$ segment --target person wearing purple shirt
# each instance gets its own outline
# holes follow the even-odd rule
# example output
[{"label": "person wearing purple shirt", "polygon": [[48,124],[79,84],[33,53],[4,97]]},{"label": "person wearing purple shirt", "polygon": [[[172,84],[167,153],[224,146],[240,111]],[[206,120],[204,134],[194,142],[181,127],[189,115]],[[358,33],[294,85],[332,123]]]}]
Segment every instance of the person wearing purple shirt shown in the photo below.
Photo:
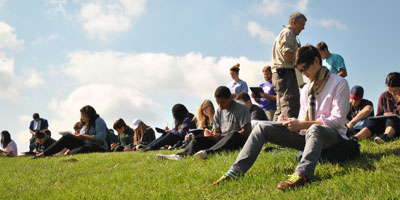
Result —
[{"label": "person wearing purple shirt", "polygon": [[16,143],[12,140],[9,132],[5,130],[1,132],[1,145],[4,150],[0,150],[0,154],[10,157],[14,157],[18,155],[18,151]]},{"label": "person wearing purple shirt", "polygon": [[374,138],[374,142],[381,144],[389,141],[396,136],[400,136],[400,72],[392,72],[387,75],[386,79],[386,83],[387,91],[381,94],[378,103],[378,107],[376,116],[392,115],[396,115],[398,116],[370,120],[370,125],[362,129],[359,133],[354,136],[354,139],[360,140],[371,137],[373,133],[378,136]]},{"label": "person wearing purple shirt", "polygon": [[251,95],[254,99],[264,111],[268,118],[268,120],[272,121],[276,110],[276,95],[272,82],[272,75],[271,66],[265,66],[262,71],[264,75],[265,83],[260,84],[260,86],[263,90],[265,92],[261,92],[260,95],[263,98],[255,98],[255,94],[251,94]]},{"label": "person wearing purple shirt", "polygon": [[343,141],[348,139],[346,135],[347,128],[345,122],[346,117],[349,107],[349,89],[348,82],[343,78],[332,73],[325,67],[321,66],[321,57],[317,49],[309,44],[301,48],[297,51],[295,65],[299,71],[303,73],[310,81],[304,86],[301,92],[300,103],[300,112],[298,118],[290,118],[280,115],[279,118],[283,126],[276,126],[268,124],[258,124],[252,131],[246,143],[239,154],[235,162],[230,168],[225,175],[212,185],[217,185],[221,182],[240,178],[243,174],[249,170],[254,163],[265,142],[270,142],[278,145],[296,149],[304,152],[302,157],[293,174],[289,175],[288,179],[278,184],[277,188],[283,190],[301,186],[313,178],[316,166],[320,157],[322,150],[330,148]]}]

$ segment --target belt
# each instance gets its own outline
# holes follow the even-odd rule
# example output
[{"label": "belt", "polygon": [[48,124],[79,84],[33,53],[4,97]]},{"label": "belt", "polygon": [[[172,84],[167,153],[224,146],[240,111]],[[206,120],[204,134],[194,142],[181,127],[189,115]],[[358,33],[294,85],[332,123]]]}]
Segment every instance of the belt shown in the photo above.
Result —
[{"label": "belt", "polygon": [[[296,69],[292,68],[278,67],[281,68],[285,69],[285,71],[290,71],[295,72],[295,70]],[[276,72],[277,68],[273,68],[272,70],[271,68],[272,73],[276,73],[277,71]]]}]

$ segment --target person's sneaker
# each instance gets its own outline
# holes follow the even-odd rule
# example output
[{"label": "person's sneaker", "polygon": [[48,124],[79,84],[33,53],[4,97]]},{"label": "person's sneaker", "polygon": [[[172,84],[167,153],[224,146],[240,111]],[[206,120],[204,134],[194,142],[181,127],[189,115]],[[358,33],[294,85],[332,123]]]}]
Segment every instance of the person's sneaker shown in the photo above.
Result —
[{"label": "person's sneaker", "polygon": [[208,158],[207,153],[205,150],[200,150],[202,151],[199,151],[192,156],[196,159],[200,159],[204,160]]},{"label": "person's sneaker", "polygon": [[306,178],[301,176],[301,175],[294,173],[296,174],[289,175],[289,178],[285,181],[284,181],[279,184],[278,184],[277,188],[283,190],[290,189],[294,189],[292,188],[303,186],[306,182]]},{"label": "person's sneaker", "polygon": [[180,160],[183,158],[179,155],[175,154],[168,155],[160,154],[156,154],[156,158],[160,160]]},{"label": "person's sneaker", "polygon": [[387,134],[383,134],[379,136],[374,138],[374,142],[378,144],[382,144],[386,142],[389,142],[390,140],[390,139]]},{"label": "person's sneaker", "polygon": [[217,182],[212,183],[212,186],[217,186],[218,185],[222,182],[228,181],[233,179],[232,178],[228,176],[225,175],[224,174],[221,178],[216,181]]}]

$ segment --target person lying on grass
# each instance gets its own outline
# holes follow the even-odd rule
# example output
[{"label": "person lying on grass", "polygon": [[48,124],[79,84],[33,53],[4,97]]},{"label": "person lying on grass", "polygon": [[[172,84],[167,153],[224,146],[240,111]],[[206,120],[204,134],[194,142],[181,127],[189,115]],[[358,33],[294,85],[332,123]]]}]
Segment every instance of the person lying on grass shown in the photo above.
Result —
[{"label": "person lying on grass", "polygon": [[55,154],[66,148],[70,149],[70,154],[86,153],[97,152],[105,152],[109,146],[106,141],[107,131],[107,127],[105,121],[97,114],[95,109],[92,106],[88,105],[80,109],[81,119],[84,125],[81,130],[79,135],[68,134],[62,137],[56,142],[50,146],[41,153],[36,156],[40,157],[45,156],[50,156]]},{"label": "person lying on grass", "polygon": [[331,73],[327,68],[321,65],[321,57],[318,51],[315,47],[309,45],[300,48],[297,52],[295,64],[298,70],[310,80],[301,91],[299,118],[287,118],[281,115],[278,120],[283,121],[283,126],[276,126],[264,124],[258,124],[252,131],[246,143],[228,172],[212,185],[217,185],[225,181],[233,179],[237,179],[247,172],[254,163],[264,143],[269,142],[282,146],[304,151],[302,158],[293,173],[288,179],[278,184],[277,189],[287,189],[302,186],[313,178],[315,169],[317,164],[322,150],[334,146],[339,142],[348,139],[346,135],[347,128],[345,123],[346,117],[349,107],[349,87],[347,81],[343,78]]},{"label": "person lying on grass", "polygon": [[380,144],[391,141],[395,136],[398,137],[400,136],[400,118],[399,120],[400,112],[400,72],[392,72],[387,75],[386,79],[386,83],[387,91],[381,94],[378,103],[377,116],[387,115],[386,116],[395,114],[397,117],[382,118],[373,120],[371,120],[369,126],[362,129],[359,133],[354,136],[355,139],[360,140],[371,137],[373,133],[378,136],[374,138],[374,142]]},{"label": "person lying on grass", "polygon": [[210,154],[228,150],[238,150],[243,146],[251,130],[250,117],[250,112],[246,105],[239,103],[232,99],[231,91],[225,86],[221,86],[216,89],[214,96],[219,107],[214,115],[213,124],[213,130],[206,129],[204,132],[203,137],[196,137],[190,142],[183,152],[171,155],[156,154],[156,158],[161,159],[180,160],[182,156],[191,155],[199,159],[207,159],[207,155]]}]

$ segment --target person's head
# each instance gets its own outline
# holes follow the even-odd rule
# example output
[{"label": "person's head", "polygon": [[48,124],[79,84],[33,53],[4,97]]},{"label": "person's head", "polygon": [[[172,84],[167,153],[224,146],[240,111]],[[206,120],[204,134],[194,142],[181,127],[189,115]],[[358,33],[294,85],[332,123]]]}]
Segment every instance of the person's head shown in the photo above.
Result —
[{"label": "person's head", "polygon": [[174,118],[176,122],[180,123],[183,122],[183,121],[185,117],[189,112],[186,107],[182,104],[178,104],[180,103],[176,104],[175,104],[172,109],[172,113],[173,117]]},{"label": "person's head", "polygon": [[296,56],[295,65],[300,72],[301,72],[311,81],[315,79],[316,75],[320,69],[322,64],[321,57],[317,49],[311,45],[307,45],[302,47],[297,51]]},{"label": "person's head", "polygon": [[351,88],[350,96],[351,106],[355,108],[357,108],[360,104],[362,97],[363,99],[364,90],[361,86],[357,85],[356,85]]},{"label": "person's head", "polygon": [[125,122],[122,118],[120,118],[114,122],[113,127],[117,132],[119,134],[120,134],[124,133],[127,126]]},{"label": "person's head", "polygon": [[82,122],[76,122],[73,127],[73,128],[75,132],[76,133],[80,133],[80,131],[83,126]]},{"label": "person's head", "polygon": [[236,100],[238,100],[242,102],[250,109],[251,109],[252,105],[252,103],[249,95],[247,95],[249,94],[245,92],[241,92],[236,98]]},{"label": "person's head", "polygon": [[240,64],[238,63],[236,64],[230,68],[230,74],[232,79],[236,81],[240,79],[239,78]]},{"label": "person's head", "polygon": [[143,137],[144,133],[148,127],[141,119],[137,118],[133,120],[132,124],[132,128],[134,131],[134,144],[140,144],[141,141]]},{"label": "person's head", "polygon": [[197,112],[198,126],[200,127],[204,127],[206,122],[206,119],[213,118],[215,111],[214,107],[211,101],[209,100],[204,100],[201,104]]},{"label": "person's head", "polygon": [[89,130],[90,126],[94,126],[95,122],[95,121],[99,116],[96,112],[96,111],[92,106],[88,105],[86,105],[80,109],[81,114],[81,118],[82,122],[86,125],[86,133]]},{"label": "person's head", "polygon": [[38,121],[40,118],[39,113],[34,113],[32,117],[33,117],[33,120]]},{"label": "person's head", "polygon": [[320,54],[322,59],[323,59],[327,58],[330,54],[330,52],[329,52],[327,44],[324,42],[323,41],[319,42],[316,46],[316,47],[318,50]]},{"label": "person's head", "polygon": [[44,131],[40,131],[35,134],[36,142],[40,144],[44,144],[47,139],[46,134],[45,135]]},{"label": "person's head", "polygon": [[400,96],[400,73],[398,72],[392,72],[387,75],[385,83],[389,93],[394,96]]},{"label": "person's head", "polygon": [[51,136],[51,131],[47,129],[43,131],[48,138],[52,137]]},{"label": "person's head", "polygon": [[223,110],[229,108],[229,107],[231,104],[232,99],[232,95],[229,89],[225,86],[219,86],[216,90],[214,94],[217,103],[220,108],[221,109]]},{"label": "person's head", "polygon": [[293,28],[294,31],[296,35],[299,35],[300,33],[304,28],[307,20],[305,16],[301,13],[299,12],[295,12],[291,14],[289,18],[289,23],[288,25]]},{"label": "person's head", "polygon": [[5,130],[1,132],[1,142],[3,150],[5,148],[6,148],[9,143],[10,141],[11,143],[11,137],[9,132]]},{"label": "person's head", "polygon": [[263,70],[262,71],[264,75],[264,80],[267,81],[271,81],[272,77],[272,75],[271,66],[267,65],[268,66],[263,67]]}]

